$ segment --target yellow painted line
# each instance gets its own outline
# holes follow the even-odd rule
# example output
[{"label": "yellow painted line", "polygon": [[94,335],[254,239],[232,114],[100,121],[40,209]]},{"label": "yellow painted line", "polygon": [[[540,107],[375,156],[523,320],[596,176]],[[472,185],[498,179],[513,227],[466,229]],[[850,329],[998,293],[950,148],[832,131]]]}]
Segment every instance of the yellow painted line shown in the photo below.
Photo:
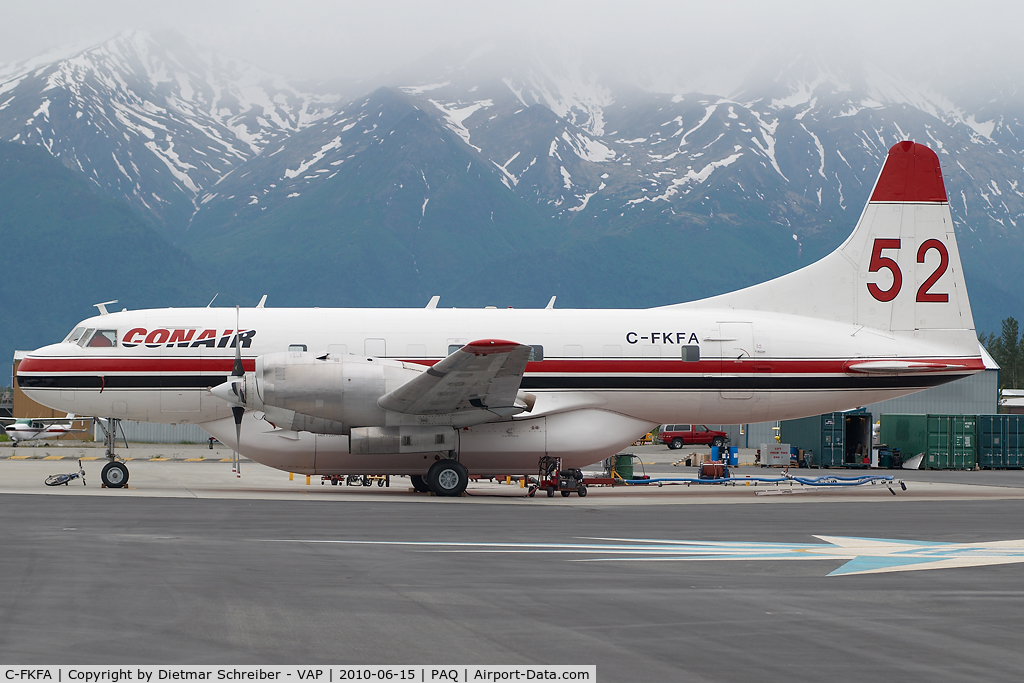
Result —
[{"label": "yellow painted line", "polygon": [[56,455],[49,455],[51,456],[46,456],[41,459],[45,460],[60,460],[64,459],[64,456]]},{"label": "yellow painted line", "polygon": [[10,459],[22,460],[27,459],[29,459],[33,456],[25,455],[18,455],[14,456],[10,456]]},{"label": "yellow painted line", "polygon": [[161,456],[155,456],[150,458],[149,457],[149,461],[163,461],[168,459]]},{"label": "yellow painted line", "polygon": [[223,458],[225,459],[220,459],[219,462],[233,462],[233,458]]},{"label": "yellow painted line", "polygon": [[86,457],[79,458],[82,460],[89,461],[94,461],[98,460],[105,459],[105,458],[94,456],[88,456]]},{"label": "yellow painted line", "polygon": [[184,459],[184,462],[201,462],[205,459],[203,458],[187,458],[189,459]]}]

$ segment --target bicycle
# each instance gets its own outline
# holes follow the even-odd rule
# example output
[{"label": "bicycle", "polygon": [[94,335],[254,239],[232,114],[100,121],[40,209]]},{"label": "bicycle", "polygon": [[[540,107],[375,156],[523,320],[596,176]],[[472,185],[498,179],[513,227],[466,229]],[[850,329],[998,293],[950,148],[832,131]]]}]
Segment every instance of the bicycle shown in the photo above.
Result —
[{"label": "bicycle", "polygon": [[48,486],[68,485],[73,480],[81,477],[83,486],[87,485],[86,482],[84,469],[81,460],[78,460],[79,471],[65,474],[57,474],[51,475],[46,478],[45,483]]}]

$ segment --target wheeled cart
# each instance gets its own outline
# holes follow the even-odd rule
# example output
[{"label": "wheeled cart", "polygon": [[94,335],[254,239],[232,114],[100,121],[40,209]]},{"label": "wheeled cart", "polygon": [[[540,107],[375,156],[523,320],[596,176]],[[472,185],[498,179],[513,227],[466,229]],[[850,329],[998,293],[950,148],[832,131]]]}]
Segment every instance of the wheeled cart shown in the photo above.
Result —
[{"label": "wheeled cart", "polygon": [[564,497],[568,497],[575,491],[579,497],[585,497],[587,493],[587,488],[582,471],[574,468],[561,469],[561,459],[548,456],[540,457],[537,482],[531,486],[528,496],[534,497],[538,489],[546,491],[548,497],[553,497],[557,491]]}]

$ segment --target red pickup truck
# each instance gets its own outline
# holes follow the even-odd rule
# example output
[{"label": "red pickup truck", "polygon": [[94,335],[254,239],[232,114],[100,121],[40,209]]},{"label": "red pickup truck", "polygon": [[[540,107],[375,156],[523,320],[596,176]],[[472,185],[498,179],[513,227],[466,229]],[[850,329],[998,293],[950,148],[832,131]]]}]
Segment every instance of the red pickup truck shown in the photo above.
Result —
[{"label": "red pickup truck", "polygon": [[658,440],[672,449],[681,449],[684,444],[703,444],[721,447],[725,445],[729,438],[726,432],[711,430],[704,425],[678,424],[660,425]]}]

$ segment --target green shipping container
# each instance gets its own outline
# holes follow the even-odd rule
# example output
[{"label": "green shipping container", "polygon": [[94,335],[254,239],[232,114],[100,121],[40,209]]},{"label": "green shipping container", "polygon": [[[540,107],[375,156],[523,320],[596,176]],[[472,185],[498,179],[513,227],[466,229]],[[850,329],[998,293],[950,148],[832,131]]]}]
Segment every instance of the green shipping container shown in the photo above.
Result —
[{"label": "green shipping container", "polygon": [[864,458],[871,453],[871,414],[859,410],[831,413],[799,419],[782,421],[780,427],[781,442],[803,450],[812,467],[865,467]]},{"label": "green shipping container", "polygon": [[975,469],[977,448],[976,430],[977,420],[975,415],[928,415],[928,448],[924,459],[921,464],[921,469],[945,469],[964,470]]},{"label": "green shipping container", "polygon": [[899,449],[904,462],[917,455],[926,453],[928,446],[928,416],[923,414],[883,414],[880,419],[880,443],[885,445],[892,449]]},{"label": "green shipping container", "polygon": [[978,465],[983,468],[1004,469],[1015,469],[1024,468],[1024,416],[1003,414],[999,415],[982,415],[977,417],[977,434],[978,444],[977,453]]}]

